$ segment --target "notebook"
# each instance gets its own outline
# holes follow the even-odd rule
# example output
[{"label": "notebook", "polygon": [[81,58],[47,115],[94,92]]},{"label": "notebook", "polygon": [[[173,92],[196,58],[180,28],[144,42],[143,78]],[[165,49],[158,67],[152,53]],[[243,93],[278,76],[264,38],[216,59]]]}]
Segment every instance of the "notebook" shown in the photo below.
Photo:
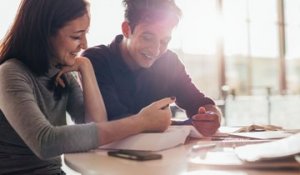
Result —
[{"label": "notebook", "polygon": [[196,138],[201,138],[203,137],[194,127],[190,125],[175,126],[171,125],[165,132],[147,133],[143,133],[137,134],[115,142],[99,147],[99,149],[118,149],[137,150],[154,151],[158,151],[174,147],[185,143],[185,141],[188,136]]}]

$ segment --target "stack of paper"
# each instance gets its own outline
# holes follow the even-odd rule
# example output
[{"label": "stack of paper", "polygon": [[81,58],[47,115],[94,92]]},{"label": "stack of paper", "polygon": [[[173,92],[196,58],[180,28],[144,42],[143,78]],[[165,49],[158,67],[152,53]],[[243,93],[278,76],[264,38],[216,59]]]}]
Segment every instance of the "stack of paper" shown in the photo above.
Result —
[{"label": "stack of paper", "polygon": [[159,133],[142,133],[128,137],[124,139],[99,147],[101,149],[121,149],[136,150],[157,151],[177,146],[177,145],[184,144],[185,141],[188,136],[197,138],[201,138],[203,137],[193,126],[189,125],[185,125],[181,126],[170,126],[165,132]]},{"label": "stack of paper", "polygon": [[257,139],[275,139],[284,138],[292,135],[293,134],[289,132],[282,130],[284,131],[265,131],[251,132],[231,133],[229,133],[229,135],[234,136],[244,137],[248,138]]},{"label": "stack of paper", "polygon": [[252,162],[262,160],[275,159],[282,158],[290,156],[293,156],[297,154],[300,154],[300,133],[298,133],[286,138],[270,142],[257,144],[249,145],[238,147],[235,150],[235,152],[240,159],[245,161]]}]

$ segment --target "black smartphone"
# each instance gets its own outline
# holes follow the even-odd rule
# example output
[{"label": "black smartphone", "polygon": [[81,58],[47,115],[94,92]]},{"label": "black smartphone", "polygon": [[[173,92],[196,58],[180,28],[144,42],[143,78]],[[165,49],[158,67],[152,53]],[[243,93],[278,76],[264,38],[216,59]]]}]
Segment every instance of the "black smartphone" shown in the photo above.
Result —
[{"label": "black smartphone", "polygon": [[149,151],[145,151],[127,150],[117,150],[115,151],[108,151],[108,155],[111,156],[123,158],[133,160],[144,161],[148,160],[152,160],[161,159],[162,157],[162,155],[161,154],[157,154]]}]

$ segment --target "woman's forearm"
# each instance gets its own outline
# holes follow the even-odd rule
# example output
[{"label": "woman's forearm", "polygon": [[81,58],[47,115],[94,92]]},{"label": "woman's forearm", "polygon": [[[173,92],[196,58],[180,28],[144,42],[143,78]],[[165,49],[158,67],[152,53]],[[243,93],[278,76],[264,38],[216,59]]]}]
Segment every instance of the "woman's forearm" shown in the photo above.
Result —
[{"label": "woman's forearm", "polygon": [[114,141],[122,139],[131,135],[133,135],[144,131],[144,127],[142,124],[142,119],[136,115],[134,115],[129,117],[118,120],[113,120],[115,121],[97,123],[98,130],[98,134],[100,142],[99,144],[102,145],[110,143]]},{"label": "woman's forearm", "polygon": [[100,90],[97,83],[93,68],[89,60],[87,59],[83,59],[82,63],[79,68],[79,71],[81,75],[81,80],[83,91],[85,107],[86,115],[85,113],[86,121],[101,122],[107,121],[107,115],[102,95],[101,94]]},{"label": "woman's forearm", "polygon": [[99,140],[101,142],[98,144],[102,145],[118,140],[122,139],[131,135],[146,131],[147,132],[162,132],[166,130],[171,123],[171,116],[172,116],[170,108],[164,108],[169,104],[174,102],[175,100],[171,98],[164,98],[149,105],[143,108],[139,113],[122,119],[106,122],[97,123]]}]

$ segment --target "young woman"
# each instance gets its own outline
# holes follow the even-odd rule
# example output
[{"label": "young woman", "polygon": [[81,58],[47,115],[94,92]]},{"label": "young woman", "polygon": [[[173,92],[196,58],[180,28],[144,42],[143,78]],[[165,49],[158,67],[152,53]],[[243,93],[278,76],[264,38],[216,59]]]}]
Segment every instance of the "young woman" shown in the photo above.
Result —
[{"label": "young woman", "polygon": [[[14,22],[7,34],[0,44],[0,163],[0,172],[15,174],[64,174],[61,170],[61,161],[59,156],[63,153],[85,151],[140,132],[149,131],[163,131],[170,125],[171,110],[162,108],[175,100],[168,98],[155,102],[144,108],[138,113],[123,119],[108,122],[104,104],[96,80],[93,68],[89,60],[84,57],[76,57],[79,52],[87,47],[86,34],[89,28],[90,18],[88,10],[88,3],[84,0],[22,0]],[[66,111],[77,125],[66,126]],[[76,71],[81,75],[81,87],[72,72]]]}]

